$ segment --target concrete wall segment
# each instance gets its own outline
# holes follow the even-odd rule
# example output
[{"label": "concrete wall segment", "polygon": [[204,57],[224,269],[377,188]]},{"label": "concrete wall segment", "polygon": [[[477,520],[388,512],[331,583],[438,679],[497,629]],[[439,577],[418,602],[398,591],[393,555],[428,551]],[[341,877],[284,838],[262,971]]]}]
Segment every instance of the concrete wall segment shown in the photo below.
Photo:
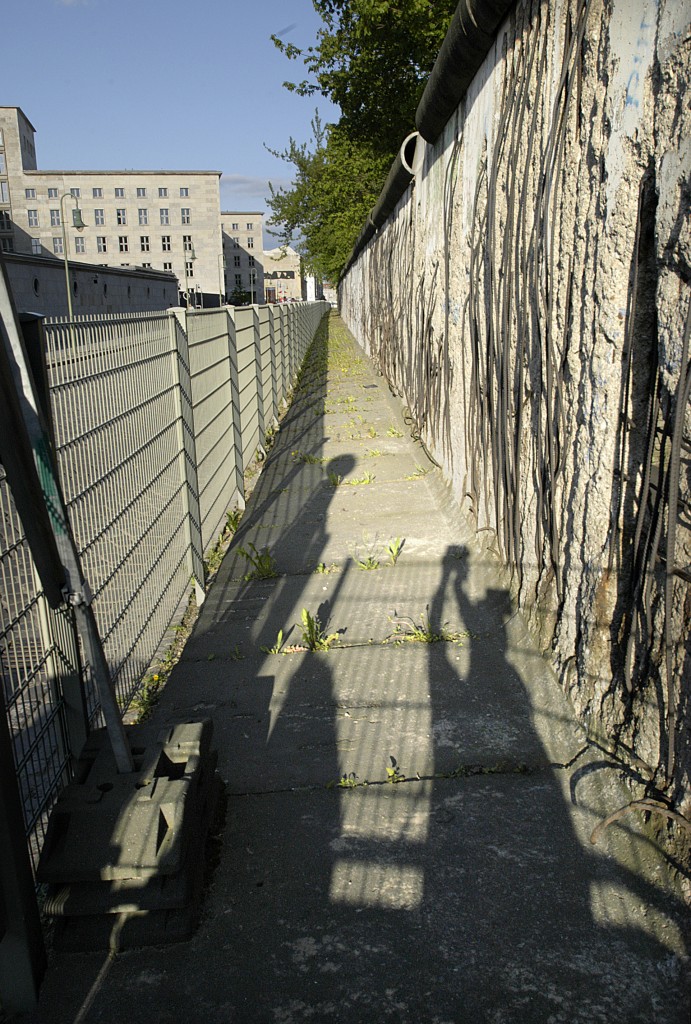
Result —
[{"label": "concrete wall segment", "polygon": [[[691,812],[689,737],[691,532],[684,503],[691,495],[691,467],[683,450],[678,497],[666,494],[668,455],[680,377],[691,273],[689,79],[691,71],[691,35],[683,3],[647,0],[526,0],[515,5],[463,99],[434,145],[427,144],[415,183],[349,271],[340,288],[341,312],[354,334],[400,393],[423,439],[451,482],[457,499],[511,571],[516,600],[528,614],[579,714],[598,735],[632,748],[663,784],[667,768],[669,706],[676,717],[674,777],[666,792],[687,813]],[[679,511],[670,602],[666,613],[664,551],[668,512],[658,493]],[[670,680],[665,665],[665,646],[673,648]],[[659,402],[651,404],[659,366]],[[691,412],[686,411],[686,438],[691,437]]]}]

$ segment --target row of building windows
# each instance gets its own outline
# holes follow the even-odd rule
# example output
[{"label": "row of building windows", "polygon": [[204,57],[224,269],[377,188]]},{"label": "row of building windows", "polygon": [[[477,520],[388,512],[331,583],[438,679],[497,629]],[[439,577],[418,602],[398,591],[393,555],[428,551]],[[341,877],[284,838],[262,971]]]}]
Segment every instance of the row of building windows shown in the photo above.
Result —
[{"label": "row of building windows", "polygon": [[[75,236],[73,240],[75,253],[84,255],[87,251],[85,237]],[[96,236],[97,253],[108,253],[108,236]],[[145,235],[139,238],[140,252],[151,252],[151,236]],[[63,238],[55,235],[52,239],[53,251],[57,255],[63,255]],[[163,252],[172,252],[172,237],[164,234],[161,238],[161,248]],[[129,236],[118,236],[118,251],[123,252],[129,252]],[[193,252],[192,235],[183,235],[183,252]],[[39,255],[42,247],[40,238],[32,238],[32,252]]]},{"label": "row of building windows", "polygon": [[[92,198],[103,198],[104,192],[102,187],[92,187]],[[114,187],[114,194],[115,198],[124,198],[126,194],[125,187]],[[49,199],[54,199],[59,197],[59,189],[54,187],[49,187],[47,193]],[[147,198],[147,187],[136,187],[136,194],[137,198]],[[169,189],[166,187],[158,187],[158,198],[169,198]],[[25,188],[25,197],[28,199],[36,199],[36,188]],[[184,198],[189,197],[190,193],[189,187],[179,187],[179,197]],[[73,187],[68,190],[72,196],[76,198],[81,198],[81,189],[78,187]]]},{"label": "row of building windows", "polygon": [[[27,209],[28,227],[39,227],[39,211],[35,209]],[[60,208],[49,210],[50,218],[50,226],[61,226],[61,213]],[[95,226],[105,225],[105,211],[102,207],[93,210]],[[116,224],[121,225],[127,225],[127,208],[117,208],[116,213]],[[138,208],[138,225],[149,225],[149,211],[145,208]],[[166,225],[171,224],[169,208],[159,208],[160,225]],[[191,224],[191,208],[181,208],[181,224],[186,225]]]},{"label": "row of building windows", "polygon": [[[239,230],[239,222],[231,222],[231,230]],[[249,222],[246,225],[246,231],[253,231],[253,223]]]},{"label": "row of building windows", "polygon": [[[230,236],[233,248],[240,248],[240,243],[239,236]],[[254,248],[254,237],[248,237],[245,241],[248,249]]]}]

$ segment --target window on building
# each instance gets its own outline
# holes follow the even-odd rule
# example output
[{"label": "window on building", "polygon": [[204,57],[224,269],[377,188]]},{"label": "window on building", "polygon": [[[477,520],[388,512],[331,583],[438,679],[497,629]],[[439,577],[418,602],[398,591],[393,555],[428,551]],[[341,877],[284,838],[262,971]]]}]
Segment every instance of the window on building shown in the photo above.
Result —
[{"label": "window on building", "polygon": [[167,187],[160,187],[159,186],[158,191],[159,198],[167,198],[168,196],[168,191]]},{"label": "window on building", "polygon": [[248,262],[250,267],[254,267],[255,265],[255,259],[252,255],[248,257]]},{"label": "window on building", "polygon": [[75,254],[83,254],[86,252],[85,239],[80,236],[75,236],[74,240],[75,250]]},{"label": "window on building", "polygon": [[234,230],[238,230],[239,228],[239,223],[235,222],[234,221],[231,225],[231,229]]},{"label": "window on building", "polygon": [[242,275],[240,274],[236,274],[234,275],[235,281],[235,287],[237,288],[241,288],[242,284]]},{"label": "window on building", "polygon": [[145,262],[141,264],[143,268],[151,268],[153,264]]},{"label": "window on building", "polygon": [[192,237],[189,235],[183,235],[183,248],[185,252],[190,252],[193,250]]},{"label": "window on building", "polygon": [[142,197],[146,197],[146,187],[137,187],[136,191],[137,197],[142,198]]},{"label": "window on building", "polygon": [[143,236],[140,236],[140,247],[142,252],[150,252],[150,237],[147,235]]},{"label": "window on building", "polygon": [[94,222],[96,226],[102,226],[105,224],[104,209],[100,208],[94,210]]},{"label": "window on building", "polygon": [[119,225],[126,225],[127,221],[126,212],[126,208],[118,208],[116,211],[116,223]]},{"label": "window on building", "polygon": [[41,243],[40,238],[32,237],[31,242],[32,255],[40,255],[42,251],[42,247]]},{"label": "window on building", "polygon": [[168,272],[172,272],[173,267],[172,262],[164,262],[163,265],[163,270]]},{"label": "window on building", "polygon": [[194,266],[193,261],[186,261],[186,272],[188,277],[193,277],[193,268]]},{"label": "window on building", "polygon": [[125,191],[124,187],[115,187],[114,192],[116,198],[121,198],[125,196]]},{"label": "window on building", "polygon": [[[0,231],[7,231],[11,230],[12,226],[9,211],[0,210]],[[38,226],[37,223],[34,225],[29,226]]]},{"label": "window on building", "polygon": [[241,266],[241,259],[240,255],[235,255],[234,258],[234,266],[239,267]]},{"label": "window on building", "polygon": [[103,191],[102,187],[92,187],[92,198],[103,198]]},{"label": "window on building", "polygon": [[187,187],[180,187],[179,194],[180,192],[180,197],[189,197],[189,188]]},{"label": "window on building", "polygon": [[169,208],[160,208],[160,221],[161,225],[169,225]]},{"label": "window on building", "polygon": [[138,212],[139,225],[148,225],[149,221],[148,220],[148,209],[140,208]]},{"label": "window on building", "polygon": [[191,223],[190,212],[190,208],[181,208],[181,223],[184,225]]},{"label": "window on building", "polygon": [[56,188],[48,188],[48,198],[51,199],[57,199],[58,197],[58,189]]},{"label": "window on building", "polygon": [[171,235],[163,235],[161,239],[162,245],[162,251],[167,252],[171,251]]},{"label": "window on building", "polygon": [[61,226],[60,209],[50,209],[50,226]]},{"label": "window on building", "polygon": [[6,164],[5,157],[4,153],[0,153],[0,174],[6,174]]},{"label": "window on building", "polygon": [[2,128],[0,128],[0,146],[4,146],[4,133]]},{"label": "window on building", "polygon": [[8,184],[5,180],[0,183],[0,202],[9,203],[9,191]]},{"label": "window on building", "polygon": [[80,198],[80,188],[76,187],[71,187],[70,190],[71,195],[76,198]]},{"label": "window on building", "polygon": [[119,244],[119,251],[122,253],[127,253],[129,250],[128,240],[128,236],[119,236],[118,240]]},{"label": "window on building", "polygon": [[52,237],[53,251],[55,255],[63,255],[63,239],[60,237]]},{"label": "window on building", "polygon": [[254,238],[252,237],[248,237],[247,240],[247,248],[250,249],[254,248]]},{"label": "window on building", "polygon": [[239,237],[237,236],[232,236],[232,241],[234,249],[239,247]]},{"label": "window on building", "polygon": [[4,252],[10,253],[14,251],[13,239],[10,237],[3,237],[0,241],[0,249]]},{"label": "window on building", "polygon": [[97,236],[97,249],[98,253],[107,253],[107,241],[105,236]]},{"label": "window on building", "polygon": [[253,224],[252,222],[248,222],[247,224],[246,222],[246,230],[251,231],[253,230]]},{"label": "window on building", "polygon": [[33,188],[25,188],[25,199],[36,199],[36,190]]},{"label": "window on building", "polygon": [[39,219],[38,210],[34,209],[27,210],[28,224],[29,227],[39,227]]}]

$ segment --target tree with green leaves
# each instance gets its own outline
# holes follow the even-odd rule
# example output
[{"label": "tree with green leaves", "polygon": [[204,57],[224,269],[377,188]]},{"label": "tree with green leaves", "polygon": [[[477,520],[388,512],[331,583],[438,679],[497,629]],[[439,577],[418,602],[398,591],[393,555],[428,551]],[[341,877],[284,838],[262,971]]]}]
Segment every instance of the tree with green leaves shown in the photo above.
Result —
[{"label": "tree with green leaves", "polygon": [[454,0],[312,0],[324,24],[313,47],[301,50],[272,36],[276,45],[291,60],[302,60],[309,76],[299,83],[285,82],[287,88],[302,95],[322,94],[340,107],[342,114],[337,125],[323,126],[315,117],[311,147],[291,141],[286,149],[276,154],[294,166],[294,180],[290,189],[271,189],[272,224],[278,228],[281,245],[300,237],[296,245],[310,270],[335,280],[345,264],[367,215],[376,200],[398,148],[414,124],[415,110],[456,6]]}]

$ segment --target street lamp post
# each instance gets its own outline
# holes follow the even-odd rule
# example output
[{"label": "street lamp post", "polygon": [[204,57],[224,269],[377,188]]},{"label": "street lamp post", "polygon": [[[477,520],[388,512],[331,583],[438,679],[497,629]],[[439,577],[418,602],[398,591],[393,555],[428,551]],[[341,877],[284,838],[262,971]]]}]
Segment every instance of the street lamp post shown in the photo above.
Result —
[{"label": "street lamp post", "polygon": [[225,294],[225,280],[226,262],[224,254],[219,254],[218,258],[219,274],[219,307],[223,306]]},{"label": "street lamp post", "polygon": [[86,226],[81,216],[81,212],[77,198],[70,191],[62,195],[60,199],[60,217],[62,229],[63,241],[63,253],[65,272],[68,312],[69,319],[73,320],[72,294],[70,284],[69,273],[68,250],[68,243],[65,224],[65,217],[64,200],[68,198],[74,200],[76,205],[72,211],[73,227],[81,232]]},{"label": "street lamp post", "polygon": [[188,259],[191,264],[196,258],[196,256],[193,243],[188,251],[184,252],[185,279],[186,289],[186,310],[189,311],[190,296],[190,292],[188,272],[187,268],[188,264]]}]

